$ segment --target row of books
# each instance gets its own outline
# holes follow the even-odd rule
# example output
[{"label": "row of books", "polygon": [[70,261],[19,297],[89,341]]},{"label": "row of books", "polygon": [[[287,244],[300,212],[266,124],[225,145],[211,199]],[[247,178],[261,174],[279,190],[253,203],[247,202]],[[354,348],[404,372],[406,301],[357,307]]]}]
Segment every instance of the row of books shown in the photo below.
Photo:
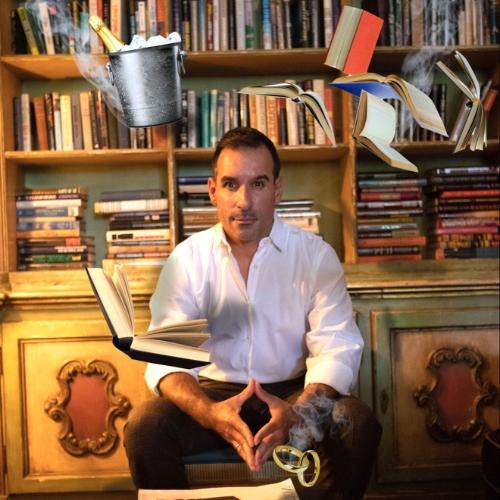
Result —
[{"label": "row of books", "polygon": [[376,173],[358,173],[357,180],[357,241],[358,263],[400,260],[422,260],[427,238],[422,234],[421,219],[424,211],[423,206],[422,188],[427,180],[415,178],[412,174],[401,172],[378,172]]},{"label": "row of books", "polygon": [[107,251],[103,265],[107,266],[114,263],[162,265],[169,254],[171,249],[168,204],[165,194],[161,189],[137,189],[135,190],[107,191],[100,194],[98,200],[94,204],[94,213],[108,217],[108,228],[105,234]]},{"label": "row of books", "polygon": [[[256,128],[268,136],[275,144],[286,145],[313,144],[326,144],[328,140],[323,130],[311,113],[302,103],[298,103],[289,99],[260,95],[239,94],[237,90],[225,90],[212,89],[202,91],[198,94],[193,90],[183,90],[183,119],[177,124],[177,143],[179,147],[213,147],[219,138],[230,129],[239,126],[250,126]],[[330,119],[333,124],[334,112],[334,89],[326,88],[322,78],[300,82],[304,88],[314,89],[323,99]]]},{"label": "row of books", "polygon": [[65,269],[71,269],[95,264],[95,251],[94,238],[85,235],[84,211],[88,196],[87,189],[78,187],[63,188],[33,189],[16,194],[16,233],[18,270]]},{"label": "row of books", "polygon": [[167,126],[130,129],[120,121],[105,103],[103,94],[99,89],[80,93],[64,94],[55,91],[31,98],[27,92],[13,98],[15,149],[24,151],[39,150],[60,150],[64,151],[127,148],[165,148],[167,137]]},{"label": "row of books", "polygon": [[427,198],[428,226],[427,231],[429,236],[428,257],[435,259],[458,258],[499,258],[500,190],[500,166],[479,166],[472,167],[435,168],[428,171],[426,194]]},{"label": "row of books", "polygon": [[102,42],[89,27],[88,20],[91,15],[99,16],[117,37],[128,43],[136,33],[144,38],[156,35],[166,35],[167,12],[166,0],[50,0],[22,3],[10,12],[13,36],[13,52],[19,54],[28,53],[36,55],[41,54],[64,54],[87,53],[99,54],[105,51]]},{"label": "row of books", "polygon": [[493,45],[498,43],[498,29],[496,23],[496,13],[497,9],[496,0],[466,0],[450,1],[428,0],[384,0],[377,2],[377,15],[385,20],[379,40],[379,45],[392,46],[452,46]]},{"label": "row of books", "polygon": [[172,0],[172,12],[173,30],[182,34],[184,48],[189,51],[204,51],[266,49],[316,48],[328,47],[340,15],[340,0],[307,1],[269,0]]}]

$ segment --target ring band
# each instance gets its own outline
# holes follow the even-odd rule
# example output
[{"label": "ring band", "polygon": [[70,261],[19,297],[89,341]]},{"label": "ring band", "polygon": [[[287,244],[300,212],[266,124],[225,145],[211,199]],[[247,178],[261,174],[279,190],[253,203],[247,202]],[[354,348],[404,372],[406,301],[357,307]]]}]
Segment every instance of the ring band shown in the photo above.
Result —
[{"label": "ring band", "polygon": [[[298,480],[301,485],[305,487],[312,487],[316,482],[319,476],[320,470],[320,460],[316,451],[312,450],[307,450],[303,452],[289,445],[281,445],[274,448],[273,453],[273,459],[278,466],[288,472],[297,474]],[[298,461],[298,465],[283,462],[279,457],[277,453],[287,453],[293,456]],[[305,472],[309,469],[310,463],[309,456],[312,460],[313,466],[314,467],[311,479],[308,481],[304,476]]]}]

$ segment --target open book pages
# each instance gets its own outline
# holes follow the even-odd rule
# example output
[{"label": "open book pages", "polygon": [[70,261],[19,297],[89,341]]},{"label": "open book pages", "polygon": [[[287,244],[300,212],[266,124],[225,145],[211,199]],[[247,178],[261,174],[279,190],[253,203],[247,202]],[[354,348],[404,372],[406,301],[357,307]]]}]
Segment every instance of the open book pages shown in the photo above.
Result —
[{"label": "open book pages", "polygon": [[466,97],[469,100],[470,106],[467,117],[462,128],[458,133],[457,143],[454,152],[458,152],[469,146],[472,151],[479,150],[483,150],[486,143],[487,136],[486,117],[481,100],[481,91],[479,82],[467,59],[459,52],[456,51],[454,55],[460,66],[463,70],[468,81],[467,85],[451,70],[441,61],[437,61],[437,66],[459,89]]},{"label": "open book pages", "polygon": [[393,98],[401,100],[404,102],[419,125],[424,128],[430,130],[446,137],[448,136],[444,123],[432,100],[423,92],[397,75],[391,75],[385,76],[374,73],[365,73],[357,75],[340,77],[329,84],[358,96],[364,91],[368,92],[382,99],[388,99]]},{"label": "open book pages", "polygon": [[320,95],[315,92],[309,90],[305,91],[297,84],[289,82],[256,86],[250,86],[240,89],[239,92],[244,94],[263,95],[275,97],[279,97],[291,99],[296,102],[303,103],[311,112],[316,121],[320,124],[326,135],[335,147],[336,144],[333,127],[324,104],[323,100]]},{"label": "open book pages", "polygon": [[273,500],[299,500],[296,491],[290,478],[281,482],[256,486],[239,486],[219,487],[195,489],[181,490],[150,490],[140,489],[138,493],[138,500],[174,500],[201,499],[254,500],[258,499]]},{"label": "open book pages", "polygon": [[366,147],[373,153],[391,166],[418,173],[418,169],[414,164],[410,162],[396,150],[390,146],[394,138],[396,130],[396,113],[393,107],[383,100],[368,92],[362,91],[354,124],[353,131],[353,137]]}]

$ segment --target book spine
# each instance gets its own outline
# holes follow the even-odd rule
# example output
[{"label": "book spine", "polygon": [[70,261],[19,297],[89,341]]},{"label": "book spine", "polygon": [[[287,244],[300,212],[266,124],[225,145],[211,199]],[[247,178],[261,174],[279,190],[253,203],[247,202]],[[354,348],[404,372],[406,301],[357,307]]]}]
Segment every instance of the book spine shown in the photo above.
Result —
[{"label": "book spine", "polygon": [[84,225],[79,223],[83,221],[75,220],[77,221],[46,221],[24,222],[19,222],[18,220],[16,227],[17,231],[23,231],[46,230],[50,230],[83,229]]},{"label": "book spine", "polygon": [[45,108],[44,100],[43,96],[35,96],[33,100],[35,121],[36,125],[38,148],[40,150],[48,150],[49,148],[48,142],[47,125],[46,115]]},{"label": "book spine", "polygon": [[23,5],[17,6],[18,15],[23,29],[25,34],[28,46],[31,54],[34,55],[40,55],[40,50],[38,46],[34,32],[29,18],[27,8]]},{"label": "book spine", "polygon": [[62,143],[62,150],[69,151],[74,150],[73,143],[73,138],[71,104],[71,99],[70,95],[63,94],[60,97],[61,131]]},{"label": "book spine", "polygon": [[268,50],[272,49],[272,37],[271,14],[271,9],[270,0],[262,0],[262,26],[263,46],[264,50]]},{"label": "book spine", "polygon": [[22,151],[29,151],[33,150],[32,137],[31,106],[29,93],[22,93],[20,98],[21,108],[22,137]]},{"label": "book spine", "polygon": [[94,202],[94,210],[96,214],[101,213],[128,212],[130,211],[149,210],[164,210],[168,208],[168,204],[167,199],[146,199],[142,200],[130,200],[114,201]]},{"label": "book spine", "polygon": [[168,228],[162,229],[147,229],[125,230],[118,230],[106,231],[106,241],[111,242],[115,240],[156,240],[163,239],[168,240],[170,237],[170,232]]}]

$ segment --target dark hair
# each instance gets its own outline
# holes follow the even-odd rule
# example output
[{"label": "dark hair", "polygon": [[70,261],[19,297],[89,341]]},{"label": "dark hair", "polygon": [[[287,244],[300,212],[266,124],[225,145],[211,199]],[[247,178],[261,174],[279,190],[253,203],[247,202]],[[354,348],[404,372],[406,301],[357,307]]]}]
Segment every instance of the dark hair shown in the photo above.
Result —
[{"label": "dark hair", "polygon": [[272,141],[265,135],[256,129],[248,127],[239,127],[230,130],[223,135],[217,143],[212,160],[213,170],[215,174],[218,159],[223,149],[231,149],[236,150],[240,148],[254,148],[265,147],[271,154],[273,161],[273,176],[275,180],[279,176],[281,164],[277,151]]}]

